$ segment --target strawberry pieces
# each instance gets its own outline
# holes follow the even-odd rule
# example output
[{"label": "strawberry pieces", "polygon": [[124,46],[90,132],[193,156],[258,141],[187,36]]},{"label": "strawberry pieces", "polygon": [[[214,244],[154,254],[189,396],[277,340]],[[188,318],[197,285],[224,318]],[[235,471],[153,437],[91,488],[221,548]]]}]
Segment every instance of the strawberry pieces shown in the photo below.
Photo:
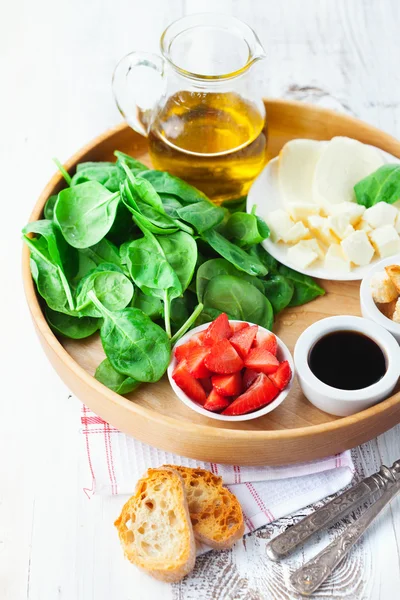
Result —
[{"label": "strawberry pieces", "polygon": [[275,356],[276,356],[278,347],[277,342],[276,336],[272,332],[268,332],[260,329],[257,334],[255,342],[253,347],[262,347]]},{"label": "strawberry pieces", "polygon": [[242,330],[243,329],[250,327],[250,326],[248,323],[244,322],[230,322],[230,326],[233,334],[234,334]]},{"label": "strawberry pieces", "polygon": [[204,405],[206,401],[206,394],[200,382],[195,379],[188,369],[186,360],[183,360],[177,365],[172,374],[172,377],[177,385],[182,389],[189,398],[202,405]]},{"label": "strawberry pieces", "polygon": [[229,406],[230,402],[226,397],[220,394],[214,389],[213,389],[207,399],[206,403],[204,404],[204,408],[213,412],[217,412],[223,410]]},{"label": "strawberry pieces", "polygon": [[246,368],[243,375],[243,386],[244,390],[247,390],[254,382],[257,378],[259,374],[257,371],[250,369]]},{"label": "strawberry pieces", "polygon": [[199,380],[207,395],[211,392],[213,388],[210,376],[206,378],[202,378]]},{"label": "strawberry pieces", "polygon": [[209,326],[205,332],[203,344],[207,346],[212,346],[223,339],[227,339],[231,337],[232,333],[227,315],[225,313],[221,313]]},{"label": "strawberry pieces", "polygon": [[292,372],[288,361],[283,361],[279,366],[275,373],[270,376],[271,381],[275,384],[278,389],[281,390],[285,389],[289,382],[292,376]]},{"label": "strawberry pieces", "polygon": [[269,378],[268,376],[261,372],[252,386],[235,400],[223,411],[222,415],[232,416],[245,414],[259,409],[271,402],[278,394],[279,390]]},{"label": "strawberry pieces", "polygon": [[214,375],[211,380],[214,388],[220,395],[225,396],[236,396],[240,394],[242,390],[242,378],[240,372],[238,372],[228,375]]},{"label": "strawberry pieces", "polygon": [[223,339],[212,346],[204,362],[207,368],[214,373],[223,374],[230,374],[241,370],[243,366],[243,362],[239,355],[227,339]]},{"label": "strawberry pieces", "polygon": [[272,353],[267,350],[262,346],[252,349],[248,355],[245,360],[245,365],[246,367],[268,375],[273,373],[278,370],[279,365],[279,361]]},{"label": "strawberry pieces", "polygon": [[193,339],[194,336],[187,342],[179,345],[175,347],[174,354],[178,362],[186,359],[193,350],[199,348],[199,343]]},{"label": "strawberry pieces", "polygon": [[257,324],[243,329],[233,335],[229,340],[232,345],[237,351],[243,360],[248,354],[250,350],[254,340],[257,334],[258,328]]},{"label": "strawberry pieces", "polygon": [[187,367],[190,373],[197,379],[209,377],[211,374],[207,367],[205,365],[204,361],[209,352],[209,348],[199,346],[192,350],[186,358]]},{"label": "strawberry pieces", "polygon": [[190,339],[190,340],[195,342],[200,345],[204,345],[204,341],[205,331],[201,331],[197,333],[192,335]]}]

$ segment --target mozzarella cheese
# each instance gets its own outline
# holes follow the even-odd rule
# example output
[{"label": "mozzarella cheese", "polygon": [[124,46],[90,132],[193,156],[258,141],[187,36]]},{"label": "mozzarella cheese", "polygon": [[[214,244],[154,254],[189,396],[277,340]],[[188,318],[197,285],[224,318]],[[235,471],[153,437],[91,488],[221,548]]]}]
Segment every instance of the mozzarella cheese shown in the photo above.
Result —
[{"label": "mozzarella cheese", "polygon": [[289,243],[294,244],[301,240],[305,238],[309,235],[309,229],[300,221],[299,221],[291,227],[290,230],[285,233],[282,238],[285,243]]},{"label": "mozzarella cheese", "polygon": [[294,202],[289,204],[287,209],[290,216],[294,221],[305,220],[309,217],[313,215],[318,215],[320,211],[319,207],[316,205],[304,203]]},{"label": "mozzarella cheese", "polygon": [[400,237],[393,225],[387,225],[374,229],[370,234],[370,239],[380,257],[384,258],[400,252]]},{"label": "mozzarella cheese", "polygon": [[272,241],[277,242],[283,239],[283,238],[290,230],[294,224],[285,210],[277,209],[269,214],[266,221],[268,226],[270,230],[271,236]]},{"label": "mozzarella cheese", "polygon": [[355,229],[361,231],[366,231],[364,232],[368,234],[373,230],[372,228],[364,219],[360,219],[362,220],[356,225]]},{"label": "mozzarella cheese", "polygon": [[355,232],[354,227],[350,224],[350,220],[348,216],[342,212],[342,214],[338,214],[333,216],[328,217],[328,224],[329,228],[341,241],[353,233]]},{"label": "mozzarella cheese", "polygon": [[367,234],[363,231],[355,231],[341,242],[341,246],[345,255],[349,261],[357,265],[363,266],[369,264],[374,254],[374,249],[369,240]]},{"label": "mozzarella cheese", "polygon": [[398,214],[398,210],[393,206],[385,202],[380,202],[365,210],[363,218],[372,228],[376,228],[388,225],[394,225],[396,218]]},{"label": "mozzarella cheese", "polygon": [[400,213],[398,210],[395,221],[394,226],[397,232],[400,234]]},{"label": "mozzarella cheese", "polygon": [[296,139],[286,143],[279,154],[279,169],[278,174],[280,190],[286,206],[296,202],[309,204],[314,202],[312,195],[312,183],[316,164],[324,145],[317,141],[306,139]]},{"label": "mozzarella cheese", "polygon": [[331,244],[326,254],[325,258],[324,267],[330,270],[344,272],[350,272],[351,268],[350,261],[346,257],[340,245],[338,244]]},{"label": "mozzarella cheese", "polygon": [[317,239],[319,239],[323,244],[329,245],[338,241],[338,239],[332,232],[329,226],[328,218],[316,215],[308,218],[307,222],[310,229]]},{"label": "mozzarella cheese", "polygon": [[360,221],[365,211],[365,207],[354,202],[345,201],[339,204],[333,204],[329,206],[330,214],[333,215],[343,214],[347,216],[350,224],[355,227]]},{"label": "mozzarella cheese", "polygon": [[287,253],[287,257],[290,262],[296,267],[300,269],[304,269],[309,266],[319,258],[318,254],[309,242],[313,242],[318,243],[314,240],[304,240],[299,242],[295,245],[288,249]]}]

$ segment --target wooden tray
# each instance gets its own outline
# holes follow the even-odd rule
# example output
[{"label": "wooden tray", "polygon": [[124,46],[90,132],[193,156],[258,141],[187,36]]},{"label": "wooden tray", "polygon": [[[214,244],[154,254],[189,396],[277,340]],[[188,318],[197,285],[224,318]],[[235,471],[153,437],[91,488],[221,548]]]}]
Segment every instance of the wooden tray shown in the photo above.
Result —
[{"label": "wooden tray", "polygon": [[[367,441],[400,422],[400,393],[367,410],[346,418],[338,418],[320,411],[306,400],[296,382],[292,391],[283,404],[270,414],[253,421],[231,424],[208,419],[185,407],[173,393],[166,377],[156,384],[144,384],[128,397],[119,396],[95,380],[91,375],[104,356],[98,334],[82,341],[58,340],[50,329],[43,315],[29,271],[29,250],[25,247],[23,251],[23,279],[28,303],[40,341],[51,363],[69,388],[97,414],[116,427],[142,441],[168,451],[205,461],[246,465],[278,465],[316,459],[345,450]],[[269,153],[272,158],[289,139],[303,137],[323,140],[339,135],[345,135],[376,146],[400,158],[400,143],[388,135],[356,119],[302,103],[266,99],[269,128]],[[292,350],[299,335],[310,324],[324,317],[339,314],[359,315],[359,282],[333,282],[323,281],[327,295],[302,307],[284,310],[273,329]],[[72,157],[65,165],[73,173],[76,164],[82,161],[113,160],[113,151],[117,149],[131,154],[150,165],[146,139],[135,133],[124,123],[97,138]],[[32,213],[30,220],[40,219],[46,199],[63,187],[62,177],[57,173],[43,191]]]}]

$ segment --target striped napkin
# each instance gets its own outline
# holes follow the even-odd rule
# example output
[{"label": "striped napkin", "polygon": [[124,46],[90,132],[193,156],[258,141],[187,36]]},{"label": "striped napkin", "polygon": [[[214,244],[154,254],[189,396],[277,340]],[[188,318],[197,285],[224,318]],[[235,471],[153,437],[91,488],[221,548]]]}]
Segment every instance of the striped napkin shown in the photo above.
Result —
[{"label": "striped napkin", "polygon": [[165,464],[175,464],[190,467],[203,467],[222,477],[224,482],[236,496],[241,504],[245,519],[247,533],[321,499],[340,490],[351,482],[354,472],[354,466],[349,451],[317,461],[278,467],[245,467],[202,462],[169,453],[140,442],[118,430],[93,413],[89,408],[83,404],[81,418],[82,427],[81,431],[92,477],[91,486],[83,489],[89,498],[95,494],[104,495],[132,495],[137,481],[149,467],[155,468]]}]

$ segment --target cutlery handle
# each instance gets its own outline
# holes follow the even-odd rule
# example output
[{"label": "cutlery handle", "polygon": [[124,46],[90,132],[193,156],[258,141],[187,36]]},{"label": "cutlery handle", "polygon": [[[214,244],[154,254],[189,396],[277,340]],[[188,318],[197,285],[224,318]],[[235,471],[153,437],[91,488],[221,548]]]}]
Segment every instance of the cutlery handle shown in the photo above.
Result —
[{"label": "cutlery handle", "polygon": [[398,472],[400,464],[396,462],[390,469],[384,466],[381,467],[380,471],[364,479],[359,483],[341,494],[273,539],[268,545],[266,549],[267,556],[272,560],[276,561],[286,556],[301,545],[315,533],[329,526],[345,516],[353,509],[377,496],[378,492],[381,494],[396,481],[400,476]]},{"label": "cutlery handle", "polygon": [[322,551],[291,575],[290,580],[291,584],[296,591],[301,594],[307,596],[311,595],[322,584],[360,538],[373,521],[398,492],[400,488],[400,483],[389,487],[383,495],[363,513],[361,517],[346,527],[345,531]]}]

